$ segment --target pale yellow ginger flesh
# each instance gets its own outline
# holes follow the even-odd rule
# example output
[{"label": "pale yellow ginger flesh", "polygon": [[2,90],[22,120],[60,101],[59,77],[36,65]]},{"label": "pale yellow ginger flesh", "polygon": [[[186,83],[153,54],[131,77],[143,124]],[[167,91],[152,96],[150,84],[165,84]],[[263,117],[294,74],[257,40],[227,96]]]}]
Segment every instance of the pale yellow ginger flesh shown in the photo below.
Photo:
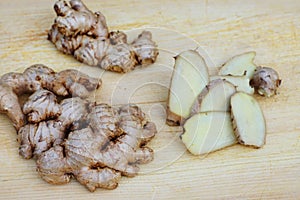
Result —
[{"label": "pale yellow ginger flesh", "polygon": [[244,145],[251,146],[258,148],[262,147],[265,143],[266,133],[266,126],[264,116],[262,111],[258,103],[255,98],[249,95],[244,93],[238,92],[231,97],[231,110],[233,122],[233,127],[239,143]]},{"label": "pale yellow ginger flesh", "polygon": [[246,76],[249,78],[251,78],[252,77],[257,66],[254,63],[254,59],[256,55],[256,53],[254,52],[248,52],[235,56],[226,62],[221,68],[219,72],[219,75],[224,75],[241,76],[245,75]]},{"label": "pale yellow ginger flesh", "polygon": [[[190,113],[188,118],[170,111],[170,94],[167,110],[169,124],[173,125],[174,119],[178,120],[177,125],[183,125],[184,132],[181,138],[183,142],[191,153],[196,155],[200,155],[208,153],[236,143],[237,140],[240,144],[257,148],[261,147],[265,144],[266,132],[266,126],[263,113],[258,103],[252,95],[256,91],[261,95],[269,97],[275,95],[281,83],[278,73],[274,69],[266,67],[258,67],[254,64],[255,52],[248,52],[233,57],[220,68],[219,75],[209,77],[210,81],[207,85],[203,86],[196,81],[201,81],[201,78],[195,76],[195,81],[191,75],[182,76],[188,73],[180,71],[180,76],[175,74],[176,62],[171,84],[170,90],[181,91],[181,98],[178,98],[177,103],[171,103],[182,113]],[[201,90],[194,103],[191,110],[187,106],[182,108],[178,105],[187,105],[190,100],[195,98],[191,95],[187,95],[186,91],[192,88],[197,88],[200,85]],[[181,76],[188,80],[189,85],[183,85],[181,80],[177,79]],[[231,112],[232,121],[230,122],[228,112]],[[217,132],[220,140],[216,142]],[[189,65],[178,65],[180,66],[191,66]],[[181,67],[184,69],[189,69],[186,67]],[[174,80],[176,80],[176,84],[173,84]],[[222,115],[225,120],[222,119]]]},{"label": "pale yellow ginger flesh", "polygon": [[208,86],[204,88],[195,101],[191,111],[191,115],[193,115],[200,112],[219,111],[227,112],[230,111],[230,98],[236,91],[236,90],[235,86],[228,82],[221,79],[217,79],[215,80],[210,82]]},{"label": "pale yellow ginger flesh", "polygon": [[219,76],[212,77],[212,80],[218,78],[222,78],[228,81],[237,86],[237,91],[252,94],[254,93],[254,90],[259,94],[263,96],[270,97],[276,94],[277,90],[281,83],[281,78],[280,80],[278,73],[274,69],[267,67],[258,67],[253,63],[256,53],[254,52],[247,52],[236,56],[232,58],[224,64],[221,68],[219,72]]},{"label": "pale yellow ginger flesh", "polygon": [[240,92],[244,92],[250,94],[254,94],[254,89],[251,85],[250,87],[250,79],[246,76],[236,76],[226,75],[220,76],[222,75],[217,75],[215,76],[211,76],[210,79],[212,81],[217,79],[221,79],[225,80],[229,82],[235,86],[237,91]]},{"label": "pale yellow ginger flesh", "polygon": [[181,53],[175,57],[175,63],[171,81],[170,85],[169,94],[167,105],[167,123],[170,125],[178,125],[182,124],[185,119],[189,117],[191,109],[195,100],[199,94],[208,83],[209,82],[209,78],[207,66],[204,60],[197,51],[189,50]]},{"label": "pale yellow ginger flesh", "polygon": [[192,154],[197,155],[201,155],[216,151],[232,145],[237,142],[233,130],[230,115],[228,112],[206,112],[204,113],[199,113],[194,115],[186,121],[183,127],[184,131],[181,138],[186,147]]},{"label": "pale yellow ginger flesh", "polygon": [[128,44],[126,34],[122,32],[109,32],[104,15],[100,12],[93,12],[87,8],[81,0],[70,0],[68,5],[67,1],[60,0],[55,3],[54,8],[57,15],[51,28],[48,34],[48,38],[56,47],[60,51],[64,53],[73,55],[76,60],[92,66],[98,66],[106,70],[122,73],[128,72],[134,69],[138,64],[147,65],[154,63],[158,55],[158,51],[156,43],[152,39],[152,34],[148,31],[144,31],[131,43]]}]

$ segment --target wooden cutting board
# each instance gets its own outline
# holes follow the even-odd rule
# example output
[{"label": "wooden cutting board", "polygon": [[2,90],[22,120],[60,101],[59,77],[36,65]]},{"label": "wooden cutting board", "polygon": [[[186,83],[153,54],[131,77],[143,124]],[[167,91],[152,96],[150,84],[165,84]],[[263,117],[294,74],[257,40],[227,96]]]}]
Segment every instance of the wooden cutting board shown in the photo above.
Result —
[{"label": "wooden cutting board", "polygon": [[[52,7],[55,1],[13,0],[0,0],[0,61],[1,75],[11,71],[22,71],[34,63],[42,63],[57,70],[75,68],[96,77],[102,76],[103,87],[91,95],[91,99],[100,102],[118,104],[131,102],[140,105],[147,114],[157,125],[159,132],[149,145],[155,150],[155,160],[150,164],[141,166],[141,174],[134,178],[122,178],[118,188],[112,191],[99,189],[92,193],[75,181],[61,186],[53,186],[40,179],[35,169],[35,161],[25,160],[19,156],[15,130],[6,116],[0,114],[0,199],[172,199],[194,198],[201,199],[300,199],[300,191],[300,60],[300,1],[296,0],[258,1],[227,0],[183,1],[98,1],[86,0],[87,6],[94,10],[101,10],[106,17],[111,30],[126,30],[130,40],[143,29],[150,29],[160,48],[160,55],[156,64],[145,68],[139,68],[130,73],[122,75],[104,71],[98,68],[87,66],[78,62],[71,57],[58,52],[50,42],[46,40],[47,31],[52,23],[55,16]],[[182,131],[179,127],[168,127],[165,123],[166,114],[165,109],[174,56],[181,51],[196,48],[203,55],[210,68],[210,73],[216,73],[218,67],[232,56],[251,50],[257,51],[256,64],[274,67],[280,74],[283,81],[278,95],[268,99],[256,96],[262,106],[267,122],[267,144],[261,149],[256,150],[238,145],[201,157],[193,156],[187,152],[178,137]]]}]

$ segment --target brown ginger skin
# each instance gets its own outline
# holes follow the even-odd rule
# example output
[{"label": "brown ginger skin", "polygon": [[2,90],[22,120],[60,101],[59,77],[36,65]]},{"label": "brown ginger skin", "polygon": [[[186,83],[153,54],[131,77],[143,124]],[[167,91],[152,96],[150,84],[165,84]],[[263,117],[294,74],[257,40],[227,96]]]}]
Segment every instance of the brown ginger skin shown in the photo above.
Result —
[{"label": "brown ginger skin", "polygon": [[23,113],[20,105],[18,96],[27,93],[32,93],[38,90],[42,89],[46,89],[58,95],[63,96],[76,96],[84,98],[87,97],[90,92],[100,87],[101,83],[101,79],[92,78],[87,75],[76,70],[65,70],[57,73],[50,68],[44,65],[40,64],[36,64],[29,67],[22,73],[15,73],[11,72],[3,75],[0,78],[0,113],[6,113],[13,123],[14,127],[18,130],[25,124],[25,117]]},{"label": "brown ginger skin", "polygon": [[27,119],[30,123],[20,128],[18,132],[18,141],[20,145],[19,150],[19,154],[26,159],[35,158],[39,157],[41,153],[46,151],[53,146],[61,144],[65,138],[66,134],[69,130],[75,130],[86,124],[85,120],[86,120],[90,107],[94,105],[86,100],[77,97],[64,99],[58,105],[55,95],[51,92],[43,89],[37,91],[30,96],[27,102],[24,103],[23,110],[27,117]]},{"label": "brown ginger skin", "polygon": [[0,113],[3,113],[7,115],[10,119],[13,124],[13,125],[18,131],[25,123],[25,117],[20,106],[19,102],[18,97],[13,91],[11,87],[3,85],[0,84]]},{"label": "brown ginger skin", "polygon": [[134,69],[137,64],[147,65],[155,62],[158,55],[157,45],[152,40],[152,33],[147,31],[142,32],[132,44],[127,43],[127,37],[125,33],[118,31],[113,31],[109,33],[104,15],[100,12],[96,12],[94,13],[85,6],[81,0],[70,0],[69,4],[62,0],[55,2],[54,9],[57,15],[57,16],[48,34],[48,38],[56,47],[60,51],[64,53],[73,55],[77,60],[92,66],[98,66],[106,70],[122,73],[128,72]]},{"label": "brown ginger skin", "polygon": [[42,89],[43,90],[39,90],[32,94],[23,106],[23,113],[28,116],[27,117],[28,122],[33,123],[37,123],[43,120],[56,118],[57,117],[61,114],[60,106],[59,105],[56,97],[52,92]]},{"label": "brown ginger skin", "polygon": [[40,154],[46,151],[53,146],[57,145],[62,143],[65,137],[65,129],[60,121],[54,120],[50,120],[32,124],[28,124],[20,128],[18,132],[18,141],[20,145],[19,149],[19,153],[23,158],[28,159],[34,157],[36,158],[40,156]]},{"label": "brown ginger skin", "polygon": [[158,51],[157,46],[153,40],[152,41],[152,36],[151,32],[147,31],[143,31],[132,43],[132,45],[136,54],[138,62],[143,65],[146,65],[154,63],[159,52]]},{"label": "brown ginger skin", "polygon": [[[44,180],[53,184],[63,184],[69,182],[71,173],[82,184],[86,186],[90,191],[94,191],[98,187],[110,189],[117,187],[121,174],[128,176],[134,176],[138,173],[139,169],[137,165],[150,162],[153,158],[153,151],[147,147],[143,147],[155,136],[156,129],[154,124],[146,121],[142,112],[137,106],[129,105],[116,109],[104,104],[103,103],[92,108],[96,110],[91,112],[89,119],[96,117],[99,124],[91,123],[89,127],[74,131],[70,133],[63,146],[56,146],[41,154],[37,161],[37,168],[39,173]],[[111,141],[107,139],[115,138]],[[122,131],[121,135],[119,131]]]},{"label": "brown ginger skin", "polygon": [[255,88],[255,89],[260,95],[270,97],[276,94],[277,92],[277,90],[281,83],[281,81],[278,74],[274,69],[267,67],[258,67],[255,71],[253,76],[250,82],[250,85]]}]

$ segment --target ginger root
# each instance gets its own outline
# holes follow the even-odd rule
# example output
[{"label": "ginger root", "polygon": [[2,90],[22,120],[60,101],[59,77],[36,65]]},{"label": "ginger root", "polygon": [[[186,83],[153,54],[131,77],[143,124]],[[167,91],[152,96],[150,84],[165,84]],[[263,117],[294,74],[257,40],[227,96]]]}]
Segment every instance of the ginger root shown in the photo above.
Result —
[{"label": "ginger root", "polygon": [[18,141],[20,145],[19,150],[19,154],[26,159],[29,159],[33,157],[38,157],[42,152],[46,151],[53,146],[57,145],[62,143],[65,137],[65,127],[63,126],[61,121],[53,120],[47,120],[49,121],[44,121],[34,124],[28,124],[20,128],[18,132]]},{"label": "ginger root", "polygon": [[1,84],[0,85],[0,113],[3,113],[7,115],[10,119],[12,121],[13,125],[17,130],[25,124],[25,118],[23,113],[19,104],[18,96],[14,93],[11,87]]},{"label": "ginger root", "polygon": [[30,96],[28,100],[23,106],[23,113],[28,116],[27,117],[28,122],[33,123],[37,123],[43,120],[51,118],[55,118],[61,114],[61,111],[56,97],[52,92],[45,90],[42,89],[37,91]]},{"label": "ginger root", "polygon": [[[140,108],[134,105],[126,105],[119,107],[112,107],[106,104],[97,104],[84,99],[89,92],[99,87],[101,82],[75,70],[65,70],[57,73],[43,65],[35,65],[20,73],[10,73],[3,75],[0,79],[0,111],[6,113],[11,119],[18,131],[19,153],[24,159],[37,158],[37,169],[41,177],[46,181],[53,184],[67,184],[73,176],[91,191],[95,191],[97,187],[112,189],[116,188],[122,175],[132,177],[138,174],[139,169],[138,165],[153,161],[153,150],[145,146],[157,133],[155,124],[146,120],[145,115]],[[25,93],[31,94],[22,107],[19,102],[19,96]],[[114,35],[114,40],[116,44],[127,38],[120,32]]]},{"label": "ginger root", "polygon": [[94,191],[98,187],[109,189],[114,189],[118,184],[121,174],[131,177],[136,175],[139,170],[137,165],[147,163],[153,160],[153,150],[144,146],[153,138],[156,133],[156,128],[153,123],[146,121],[145,116],[139,107],[132,105],[126,105],[119,108],[112,108],[105,104],[99,104],[92,108],[88,118],[92,122],[86,127],[69,133],[68,137],[63,144],[55,146],[41,154],[37,161],[37,169],[41,177],[46,181],[53,184],[61,184],[68,183],[72,174],[81,184],[85,185],[90,191]]},{"label": "ginger root", "polygon": [[92,66],[98,66],[106,70],[118,72],[127,72],[133,70],[137,64],[147,65],[155,62],[158,55],[157,45],[152,40],[152,33],[144,30],[132,44],[127,43],[127,37],[125,33],[117,31],[118,32],[109,32],[104,15],[100,12],[93,13],[85,6],[81,0],[70,0],[69,6],[66,1],[60,0],[55,3],[54,8],[57,16],[48,34],[48,38],[56,47],[60,51],[64,53],[73,55],[77,60]]},{"label": "ginger root", "polygon": [[[77,96],[82,98],[87,97],[90,92],[98,88],[101,84],[101,80],[94,78],[88,76],[76,70],[65,70],[58,73],[55,72],[50,68],[44,65],[36,64],[28,68],[22,73],[15,73],[11,72],[4,75],[0,77],[0,113],[6,113],[13,123],[14,127],[18,130],[25,124],[25,118],[20,105],[18,96],[27,93],[32,93],[38,90],[42,89],[46,89],[53,92],[57,95],[64,96]],[[27,110],[27,105],[24,110],[27,114],[27,112],[32,112]],[[30,118],[29,121],[31,120],[35,121],[36,119]],[[37,110],[33,111],[37,113]],[[36,99],[38,101],[42,101],[40,100]]]},{"label": "ginger root", "polygon": [[27,159],[34,157],[39,157],[41,153],[51,148],[51,147],[62,143],[68,130],[74,130],[80,128],[82,123],[87,117],[90,108],[93,104],[85,100],[78,97],[64,99],[58,105],[56,97],[52,92],[45,90],[38,90],[30,96],[28,100],[23,106],[23,110],[27,117],[27,121],[31,123],[20,128],[18,132],[18,141],[20,145],[19,150],[19,154],[23,157]]}]

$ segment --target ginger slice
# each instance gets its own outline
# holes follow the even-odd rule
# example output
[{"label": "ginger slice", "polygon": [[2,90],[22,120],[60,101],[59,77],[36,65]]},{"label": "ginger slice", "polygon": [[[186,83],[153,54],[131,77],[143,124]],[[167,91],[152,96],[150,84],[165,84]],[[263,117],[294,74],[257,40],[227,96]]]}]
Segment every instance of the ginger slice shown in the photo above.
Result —
[{"label": "ginger slice", "polygon": [[228,82],[221,79],[217,79],[215,80],[210,82],[208,86],[204,88],[195,101],[191,111],[191,115],[201,112],[218,111],[222,111],[226,112],[230,110],[230,98],[236,91],[236,90],[235,86]]},{"label": "ginger slice", "polygon": [[221,79],[225,80],[229,82],[235,86],[236,86],[236,90],[239,92],[244,92],[248,94],[254,94],[254,89],[251,85],[250,87],[250,79],[246,76],[240,76],[222,75],[223,76],[219,75],[215,76],[211,76],[210,79],[212,81],[217,79]]},{"label": "ginger slice", "polygon": [[208,83],[209,81],[208,69],[204,59],[200,56],[198,52],[192,50],[188,50],[181,53],[175,57],[175,64],[170,85],[169,94],[167,105],[167,125],[180,125],[190,114],[191,109],[193,104],[195,100],[199,94]]},{"label": "ginger slice", "polygon": [[194,115],[186,121],[183,127],[184,131],[181,137],[182,141],[190,152],[195,155],[201,155],[205,154],[222,149],[228,146],[230,146],[236,143],[236,138],[234,134],[230,116],[229,112],[208,112],[204,113],[199,113]]},{"label": "ginger slice", "polygon": [[262,147],[265,143],[266,133],[266,128],[265,119],[262,111],[258,103],[255,98],[247,94],[240,92],[238,92],[231,97],[231,110],[234,130],[240,144],[251,146],[258,148]]},{"label": "ginger slice", "polygon": [[219,72],[219,75],[224,75],[241,76],[245,75],[249,78],[251,78],[252,77],[257,66],[253,62],[256,55],[256,52],[247,52],[233,57],[224,64],[221,68]]}]

